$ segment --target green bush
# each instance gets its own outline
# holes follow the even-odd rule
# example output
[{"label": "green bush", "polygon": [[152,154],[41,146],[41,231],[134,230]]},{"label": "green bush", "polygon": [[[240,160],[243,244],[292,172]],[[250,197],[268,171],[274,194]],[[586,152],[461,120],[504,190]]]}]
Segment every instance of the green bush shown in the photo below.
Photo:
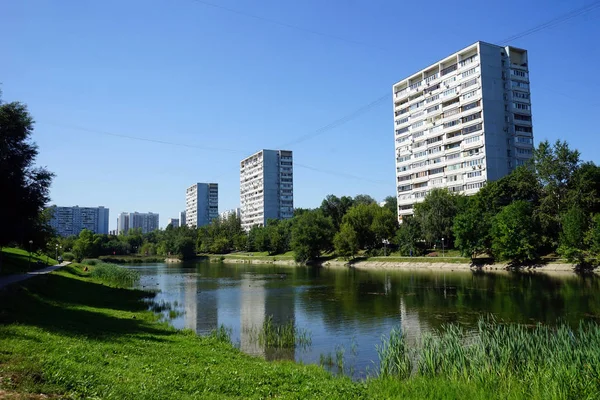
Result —
[{"label": "green bush", "polygon": [[64,252],[62,256],[65,261],[73,261],[75,259],[75,255],[73,253],[69,252]]},{"label": "green bush", "polygon": [[92,266],[96,266],[97,264],[101,262],[100,260],[96,259],[85,259],[81,262],[84,264]]}]

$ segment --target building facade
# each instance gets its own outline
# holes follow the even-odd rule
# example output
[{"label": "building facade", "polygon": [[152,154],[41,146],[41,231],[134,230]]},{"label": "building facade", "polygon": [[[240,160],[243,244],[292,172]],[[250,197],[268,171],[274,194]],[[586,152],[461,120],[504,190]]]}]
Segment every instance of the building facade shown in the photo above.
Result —
[{"label": "building facade", "polygon": [[102,206],[96,207],[81,207],[77,206],[71,207],[66,207],[52,206],[53,214],[49,225],[55,230],[58,235],[63,236],[67,236],[78,235],[83,229],[87,229],[95,233],[102,234],[108,234],[109,222],[109,209]]},{"label": "building facade", "polygon": [[186,211],[181,211],[179,214],[179,222],[180,226],[185,226],[187,225],[186,220]]},{"label": "building facade", "polygon": [[155,230],[159,230],[159,214],[150,212],[144,213],[132,212],[134,213],[129,213],[129,229],[141,228],[142,233],[145,234]]},{"label": "building facade", "polygon": [[396,167],[396,180],[399,222],[406,215],[412,214],[414,205],[423,200],[432,188],[446,188],[451,192],[469,195],[475,194],[488,180],[496,180],[508,174],[516,167],[524,164],[533,155],[533,135],[527,51],[509,46],[503,47],[481,42],[477,42],[393,85]]},{"label": "building facade", "polygon": [[218,210],[218,183],[197,183],[186,189],[186,202],[185,221],[188,227],[198,227],[207,225],[214,219],[219,217]]},{"label": "building facade", "polygon": [[152,212],[146,213],[132,212],[134,213],[122,212],[117,219],[117,230],[118,234],[126,234],[131,229],[140,228],[143,234],[159,229],[159,214],[153,213]]},{"label": "building facade", "polygon": [[241,208],[238,207],[233,209],[227,210],[219,214],[221,220],[225,220],[229,218],[231,215],[235,215],[238,217],[236,218],[241,218]]},{"label": "building facade", "polygon": [[117,221],[117,233],[120,234],[126,234],[129,229],[129,213],[122,213],[118,216]]},{"label": "building facade", "polygon": [[174,218],[170,218],[168,221],[167,226],[171,225],[174,228],[178,228],[179,226],[179,219]]},{"label": "building facade", "polygon": [[254,225],[265,226],[269,219],[287,219],[293,217],[293,162],[292,151],[282,150],[262,150],[241,161],[240,166],[240,189],[241,221],[243,229],[248,230]]}]

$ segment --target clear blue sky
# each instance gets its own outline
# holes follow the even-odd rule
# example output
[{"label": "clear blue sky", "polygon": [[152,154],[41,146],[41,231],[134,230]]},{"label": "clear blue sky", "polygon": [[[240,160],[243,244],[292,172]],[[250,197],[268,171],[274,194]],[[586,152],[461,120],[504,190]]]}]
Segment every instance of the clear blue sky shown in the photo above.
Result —
[{"label": "clear blue sky", "polygon": [[[51,191],[52,202],[60,205],[109,206],[111,230],[120,211],[160,212],[161,227],[185,207],[185,188],[196,182],[219,182],[220,211],[239,205],[239,160],[262,148],[276,148],[311,133],[387,94],[396,81],[478,40],[496,43],[592,1],[438,1],[424,2],[343,0],[333,1],[211,0],[216,4],[246,13],[346,39],[340,40],[278,25],[190,0],[60,0],[4,1],[0,6],[0,32],[2,39],[0,78],[4,101],[25,101],[37,122],[34,138],[40,148],[38,163],[57,173]],[[600,136],[595,117],[600,111],[598,65],[600,61],[600,7],[588,13],[509,43],[529,50],[535,141],[565,139],[588,160],[599,162]],[[286,147],[294,151],[295,162],[312,168],[295,167],[295,207],[316,207],[327,194],[348,195],[367,193],[379,200],[394,193],[394,141],[391,97],[358,117],[320,135]],[[173,146],[101,134],[97,131],[186,144],[194,147]]]}]

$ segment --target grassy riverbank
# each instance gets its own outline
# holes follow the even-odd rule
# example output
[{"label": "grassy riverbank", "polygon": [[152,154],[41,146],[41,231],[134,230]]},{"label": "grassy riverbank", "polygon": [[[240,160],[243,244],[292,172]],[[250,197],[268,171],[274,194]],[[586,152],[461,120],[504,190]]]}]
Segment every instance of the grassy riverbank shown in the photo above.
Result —
[{"label": "grassy riverbank", "polygon": [[131,255],[116,255],[114,256],[100,256],[99,259],[107,263],[126,264],[155,263],[164,262],[166,257],[162,256],[153,256]]},{"label": "grassy riverbank", "polygon": [[57,261],[49,257],[32,253],[30,259],[30,254],[28,251],[16,248],[2,248],[0,256],[2,260],[0,275],[4,275],[22,273],[43,268],[50,265],[56,265]]},{"label": "grassy riverbank", "polygon": [[305,366],[290,362],[269,362],[243,354],[219,336],[199,337],[188,331],[176,331],[147,310],[148,292],[116,287],[130,281],[132,277],[111,267],[103,271],[84,272],[82,265],[73,265],[48,275],[38,277],[0,292],[0,397],[29,398],[31,393],[42,393],[61,398],[176,399],[209,398],[309,398],[345,399],[362,398],[445,399],[507,399],[598,398],[600,359],[598,328],[585,337],[576,335],[574,340],[587,343],[579,363],[572,364],[568,354],[551,357],[552,350],[562,348],[544,344],[551,335],[532,337],[545,349],[534,362],[526,362],[520,370],[511,370],[520,360],[511,358],[525,345],[534,352],[537,343],[525,337],[507,337],[500,335],[502,327],[489,326],[491,334],[499,330],[500,349],[510,362],[494,364],[489,374],[475,374],[473,368],[465,370],[460,368],[462,338],[430,343],[453,344],[455,358],[449,360],[449,351],[440,352],[433,365],[448,366],[404,378],[397,371],[407,369],[402,342],[393,339],[382,359],[401,361],[390,363],[385,376],[363,382],[353,382],[347,378],[336,378],[317,366]]}]

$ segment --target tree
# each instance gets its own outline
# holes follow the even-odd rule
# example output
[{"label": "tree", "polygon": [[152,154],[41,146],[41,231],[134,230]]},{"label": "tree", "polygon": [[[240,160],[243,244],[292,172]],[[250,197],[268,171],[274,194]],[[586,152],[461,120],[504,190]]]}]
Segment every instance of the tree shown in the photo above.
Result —
[{"label": "tree", "polygon": [[406,256],[417,256],[422,253],[420,244],[421,238],[421,228],[418,224],[417,220],[410,216],[403,218],[403,223],[399,227],[393,242],[397,245],[401,255]]},{"label": "tree", "polygon": [[580,166],[580,153],[576,150],[571,150],[566,141],[557,140],[552,146],[547,140],[540,143],[538,147],[534,152],[534,167],[539,181],[542,187],[542,192],[539,207],[537,211],[543,233],[543,240],[548,247],[557,247],[560,230],[560,216],[567,210],[568,192],[569,183]]},{"label": "tree", "polygon": [[475,201],[472,201],[469,207],[464,211],[460,213],[454,218],[453,231],[455,239],[454,246],[460,250],[462,255],[474,258],[478,254],[490,251],[491,245],[491,236],[490,238],[491,222],[488,213],[483,212],[476,206]]},{"label": "tree", "polygon": [[362,204],[367,205],[373,204],[377,204],[377,201],[372,197],[368,195],[364,194],[360,194],[356,196],[355,196],[353,200],[354,205]]},{"label": "tree", "polygon": [[586,247],[585,240],[586,233],[588,229],[588,217],[582,209],[576,206],[574,206],[561,216],[561,229],[559,242],[558,253],[564,257],[570,262],[574,262],[581,265],[585,263],[585,251]]},{"label": "tree", "polygon": [[342,220],[344,216],[348,210],[353,204],[352,198],[347,196],[343,196],[339,198],[334,195],[328,195],[322,202],[320,208],[324,215],[331,218],[335,229],[339,230]]},{"label": "tree", "polygon": [[333,225],[330,218],[324,216],[320,210],[314,210],[306,212],[295,218],[291,233],[291,248],[294,252],[294,257],[297,262],[306,263],[319,257],[322,252],[331,249],[334,232]]},{"label": "tree", "polygon": [[336,233],[333,240],[336,253],[339,257],[353,258],[358,251],[359,247],[358,242],[357,235],[353,228],[348,224],[342,224],[339,232]]},{"label": "tree", "polygon": [[88,229],[83,229],[80,233],[78,238],[74,243],[72,251],[76,258],[79,262],[85,258],[93,257],[97,251],[97,247],[99,244],[100,238],[94,238],[94,234]]},{"label": "tree", "polygon": [[492,224],[492,251],[494,256],[502,260],[508,260],[512,263],[518,264],[533,261],[538,257],[538,247],[539,243],[538,224],[533,214],[533,208],[530,203],[521,200],[516,201],[502,209],[495,217]]},{"label": "tree", "polygon": [[[600,214],[596,214],[592,217],[592,221],[590,229],[587,234],[586,241],[589,247],[591,255],[596,258],[600,257]],[[596,259],[596,263],[598,263],[598,259]]]},{"label": "tree", "polygon": [[54,175],[46,169],[41,167],[35,167],[35,160],[38,154],[38,149],[36,144],[30,141],[34,126],[34,122],[28,111],[26,106],[18,102],[3,104],[0,100],[0,193],[0,220],[2,224],[0,231],[0,248],[14,242],[19,243],[23,246],[29,240],[33,240],[32,235],[38,231],[40,226],[45,226],[46,222],[45,218],[40,218],[40,214],[49,200],[49,188]]},{"label": "tree", "polygon": [[570,206],[579,206],[584,212],[593,214],[600,213],[600,167],[591,162],[588,162],[581,165],[573,174],[568,184],[568,199],[567,201]]},{"label": "tree", "polygon": [[395,215],[399,214],[398,213],[397,201],[397,197],[395,196],[388,196],[384,199],[384,203],[383,207],[388,209]]},{"label": "tree", "polygon": [[454,218],[457,214],[459,210],[459,196],[451,193],[445,189],[436,189],[431,190],[427,195],[422,203],[417,203],[414,208],[414,217],[421,227],[423,237],[430,245],[439,241],[444,238],[449,247],[453,241],[452,229]]},{"label": "tree", "polygon": [[393,238],[398,225],[397,220],[397,215],[392,211],[389,208],[376,206],[378,207],[374,211],[373,221],[371,225],[371,230],[375,237],[375,242],[380,245],[384,240],[388,241]]},{"label": "tree", "polygon": [[376,246],[376,236],[372,229],[374,218],[377,212],[380,207],[374,203],[366,204],[365,202],[353,205],[344,216],[343,219],[343,224],[347,224],[353,228],[357,235],[359,247],[363,249],[369,249]]}]

